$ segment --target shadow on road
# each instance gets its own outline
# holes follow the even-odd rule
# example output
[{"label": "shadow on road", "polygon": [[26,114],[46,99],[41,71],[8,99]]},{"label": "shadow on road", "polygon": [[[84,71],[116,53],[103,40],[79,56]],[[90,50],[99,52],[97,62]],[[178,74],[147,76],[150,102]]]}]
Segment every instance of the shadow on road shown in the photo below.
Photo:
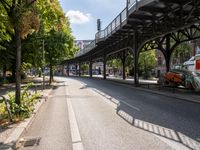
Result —
[{"label": "shadow on road", "polygon": [[7,144],[3,143],[0,143],[0,150],[8,150],[13,149],[14,150],[15,148],[15,143],[17,142],[14,141],[10,143],[5,143]]},{"label": "shadow on road", "polygon": [[179,143],[191,149],[200,149],[200,144],[198,140],[200,136],[200,120],[199,116],[200,112],[200,105],[194,103],[183,101],[176,99],[171,99],[167,97],[161,96],[156,95],[137,90],[115,83],[107,81],[95,79],[79,78],[70,78],[80,81],[85,85],[79,89],[85,90],[89,88],[101,95],[116,105],[116,113],[126,121],[135,127],[154,134]]},{"label": "shadow on road", "polygon": [[130,112],[125,108],[127,107],[122,105],[125,105],[120,103],[117,108],[117,112],[116,113],[126,121],[132,125],[133,126],[138,128],[149,132],[157,135],[174,141],[184,145],[185,146],[192,150],[196,150],[200,148],[200,143],[192,138],[184,134],[184,132],[182,133],[176,130],[168,128],[155,124],[142,120],[136,115],[132,115],[132,113],[128,113]]}]

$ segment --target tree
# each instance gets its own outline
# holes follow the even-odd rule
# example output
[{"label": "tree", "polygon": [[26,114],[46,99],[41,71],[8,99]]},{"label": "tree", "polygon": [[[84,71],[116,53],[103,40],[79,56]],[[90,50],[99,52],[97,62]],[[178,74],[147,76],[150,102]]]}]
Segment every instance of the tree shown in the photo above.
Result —
[{"label": "tree", "polygon": [[142,52],[140,53],[139,62],[139,69],[141,73],[144,77],[146,79],[150,77],[149,74],[149,72],[153,71],[151,70],[155,68],[156,63],[156,59],[155,50],[151,50],[151,51]]},{"label": "tree", "polygon": [[[51,1],[37,0],[23,0],[25,1],[17,0],[0,0],[0,9],[3,14],[4,18],[9,18],[2,23],[4,23],[2,27],[2,32],[7,33],[11,38],[10,43],[2,45],[0,39],[0,47],[4,48],[2,57],[6,56],[6,51],[11,57],[9,61],[14,76],[16,73],[16,100],[17,104],[20,104],[19,96],[20,90],[20,76],[22,69],[21,63],[29,63],[34,67],[38,68],[42,68],[43,65],[42,60],[42,41],[44,41],[45,47],[46,65],[50,66],[51,73],[50,84],[53,78],[52,69],[54,65],[65,59],[73,57],[75,52],[77,49],[74,45],[74,39],[71,33],[70,24],[68,18],[66,18],[59,4],[58,0]],[[13,49],[16,49],[16,53],[13,53]],[[0,32],[0,38],[2,38],[3,36]],[[15,45],[13,48],[13,43]],[[4,31],[4,27],[6,30]],[[1,66],[1,59],[0,64]],[[18,64],[15,66],[13,65]]]},{"label": "tree", "polygon": [[15,100],[16,104],[20,105],[21,89],[21,39],[26,38],[28,34],[30,34],[32,33],[39,28],[39,19],[36,14],[34,10],[34,2],[37,0],[23,0],[25,1],[19,0],[0,0],[0,2],[7,14],[7,17],[9,21],[9,24],[12,28],[14,32],[14,36],[15,38],[13,39],[15,43],[16,55],[16,89]]},{"label": "tree", "polygon": [[[82,64],[81,67],[80,71],[82,71],[83,76],[86,71],[90,72],[88,71],[89,69],[89,65],[86,63]],[[86,72],[86,74],[87,74],[87,73]]]},{"label": "tree", "polygon": [[9,53],[6,48],[8,45],[9,41],[11,41],[11,36],[7,33],[9,32],[7,32],[9,28],[8,27],[6,24],[8,23],[8,19],[6,15],[6,12],[2,5],[0,5],[0,21],[1,19],[0,26],[0,67],[1,67],[3,71],[3,75],[5,78],[5,75],[6,69],[8,65],[8,58],[10,57]]},{"label": "tree", "polygon": [[174,55],[174,59],[179,59],[179,61],[181,64],[187,60],[191,57],[192,49],[188,42],[186,42],[179,44],[174,50],[173,57]]},{"label": "tree", "polygon": [[25,59],[23,60],[27,62],[27,60],[35,67],[39,67],[42,68],[42,44],[44,40],[45,60],[45,65],[49,66],[50,70],[50,78],[49,83],[51,83],[53,79],[53,66],[56,65],[63,60],[69,58],[73,57],[75,52],[74,51],[76,50],[73,43],[73,36],[71,35],[71,31],[69,22],[68,18],[66,18],[59,4],[58,0],[51,1],[37,0],[37,6],[36,4],[37,11],[39,15],[40,21],[40,28],[38,32],[28,36],[28,38],[24,43],[23,54],[24,58],[28,58],[30,59]]},{"label": "tree", "polygon": [[117,71],[118,73],[122,68],[122,63],[121,59],[117,58],[114,59],[112,59],[108,61],[107,62],[108,67],[112,67],[113,74],[115,75]]},{"label": "tree", "polygon": [[59,63],[65,59],[67,54],[68,54],[68,50],[72,48],[71,43],[73,42],[71,38],[65,32],[61,31],[50,30],[49,34],[45,39],[46,43],[49,43],[45,45],[45,54],[46,62],[49,66],[50,70],[50,79],[49,81],[50,85],[53,80],[53,66],[57,65]]}]

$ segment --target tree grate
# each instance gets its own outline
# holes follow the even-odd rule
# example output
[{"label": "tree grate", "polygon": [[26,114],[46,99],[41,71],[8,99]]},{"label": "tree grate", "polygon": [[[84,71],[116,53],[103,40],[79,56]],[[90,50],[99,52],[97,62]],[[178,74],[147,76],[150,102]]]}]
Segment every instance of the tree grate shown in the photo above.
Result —
[{"label": "tree grate", "polygon": [[23,147],[30,147],[39,145],[41,138],[33,138],[31,139],[26,139],[24,142]]}]

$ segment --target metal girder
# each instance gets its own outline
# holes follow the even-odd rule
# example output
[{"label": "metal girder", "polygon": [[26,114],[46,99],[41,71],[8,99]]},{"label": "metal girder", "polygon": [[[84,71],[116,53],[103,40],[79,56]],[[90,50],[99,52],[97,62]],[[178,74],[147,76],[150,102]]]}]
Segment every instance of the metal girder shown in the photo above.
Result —
[{"label": "metal girder", "polygon": [[[166,35],[147,42],[143,44],[143,45],[140,52],[143,51],[153,50],[156,49],[162,51],[162,52],[166,59],[166,61],[170,61],[169,60],[174,49],[181,43],[193,40],[200,38],[200,26],[199,24],[197,25],[193,25],[189,28],[184,28],[186,29],[179,30],[176,32],[171,33]],[[167,44],[167,40],[170,40],[170,43]]]},{"label": "metal girder", "polygon": [[[140,49],[136,52],[147,51],[153,49],[158,49],[162,51],[168,62],[172,52],[177,45],[183,42],[200,38],[200,25],[199,27],[200,19],[200,0],[151,0],[151,2],[147,0],[146,1],[140,0],[137,8],[129,12],[127,18],[114,30],[112,30],[110,34],[104,38],[104,40],[97,44],[97,46],[89,52],[82,56],[73,60],[76,61],[84,61],[90,59],[90,55],[94,60],[107,55],[119,56],[122,51],[128,52],[130,50],[125,50],[126,47],[131,47],[132,50],[136,44],[134,40],[136,30],[137,32],[137,49]],[[137,58],[138,56],[136,53],[135,55]]]},{"label": "metal girder", "polygon": [[153,20],[157,19],[153,16],[148,14],[149,15],[145,14],[134,14],[129,17],[131,17],[135,19],[135,18],[142,21],[139,22],[143,22],[145,20]]},{"label": "metal girder", "polygon": [[149,6],[145,6],[140,8],[139,9],[139,10],[148,12],[153,13],[163,13],[161,14],[166,13],[166,10],[165,9],[161,7]]}]

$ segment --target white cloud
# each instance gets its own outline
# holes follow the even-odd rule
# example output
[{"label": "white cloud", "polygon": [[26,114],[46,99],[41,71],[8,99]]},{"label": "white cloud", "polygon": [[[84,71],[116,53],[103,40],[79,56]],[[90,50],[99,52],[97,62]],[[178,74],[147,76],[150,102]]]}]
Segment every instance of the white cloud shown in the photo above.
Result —
[{"label": "white cloud", "polygon": [[91,14],[87,13],[84,13],[77,10],[69,10],[66,14],[66,16],[71,20],[69,21],[73,24],[83,24],[89,22],[91,18]]}]

